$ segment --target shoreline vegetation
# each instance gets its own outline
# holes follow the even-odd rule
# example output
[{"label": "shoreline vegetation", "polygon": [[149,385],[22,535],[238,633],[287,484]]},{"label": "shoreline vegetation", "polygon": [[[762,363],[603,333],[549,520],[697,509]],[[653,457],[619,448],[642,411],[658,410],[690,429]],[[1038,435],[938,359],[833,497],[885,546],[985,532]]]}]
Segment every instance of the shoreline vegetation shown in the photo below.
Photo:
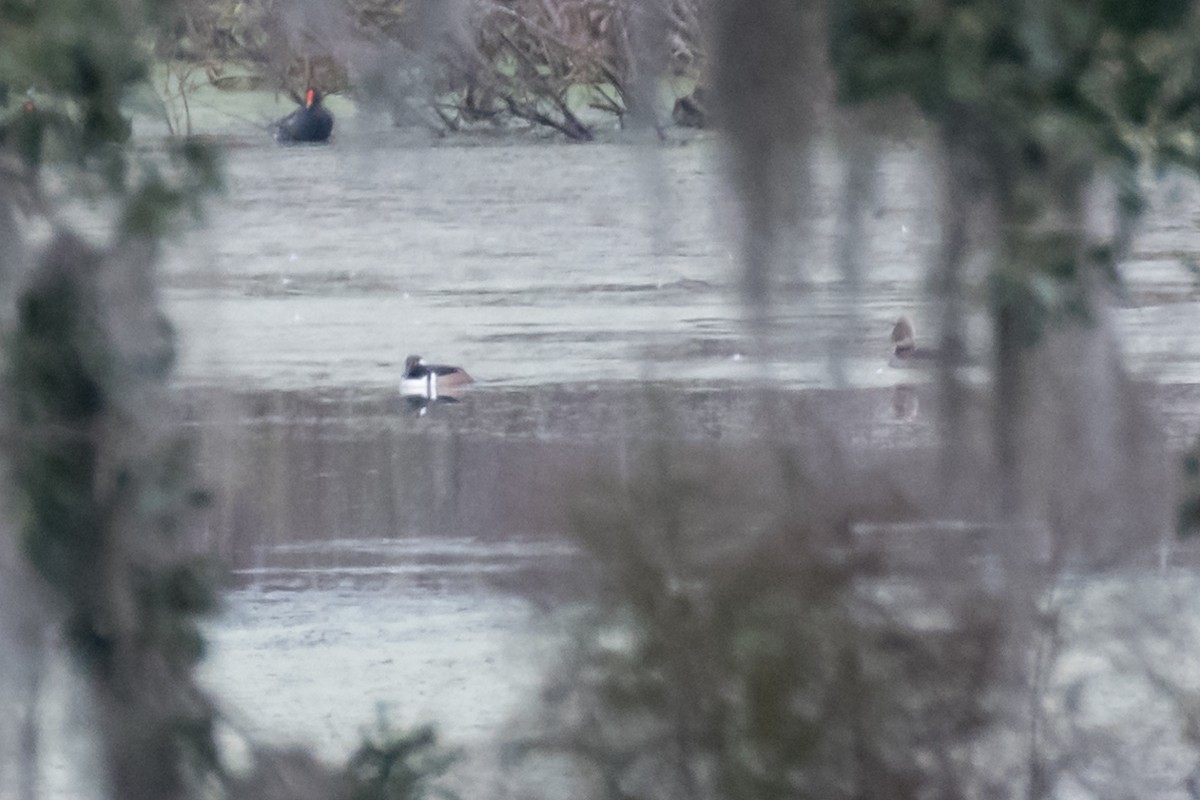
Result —
[{"label": "shoreline vegetation", "polygon": [[[125,105],[135,137],[209,137],[236,142],[261,135],[268,139],[271,125],[297,107],[288,93],[259,88],[218,88],[203,79],[186,87],[186,99],[176,89],[173,94],[163,90],[161,81],[146,86],[137,98]],[[417,135],[432,143],[441,140],[467,142],[480,136],[489,141],[511,137],[549,142],[575,142],[608,141],[625,133],[638,135],[617,116],[587,103],[590,87],[577,87],[571,94],[582,99],[571,101],[575,118],[588,130],[585,139],[566,135],[552,125],[508,115],[483,123],[447,128],[417,120],[412,124],[398,124],[370,98],[344,93],[325,97],[324,102],[337,121],[333,139],[344,137],[350,122],[356,134],[369,135],[394,131],[408,138]],[[696,120],[692,95],[676,95],[678,83],[663,81],[658,90],[657,119],[663,120],[651,130],[651,135],[664,142],[686,140],[711,127],[707,117],[698,122],[678,122],[677,115]],[[155,73],[173,71],[173,66],[157,65]]]},{"label": "shoreline vegetation", "polygon": [[[980,410],[953,369],[937,374],[939,436],[929,502],[921,503],[885,472],[878,483],[911,518],[922,570],[900,575],[880,551],[853,549],[855,535],[876,520],[852,486],[865,468],[820,419],[795,435],[764,405],[764,444],[743,467],[720,439],[694,449],[663,405],[629,439],[618,469],[588,478],[573,501],[569,527],[601,584],[564,662],[552,671],[530,730],[512,729],[512,762],[542,758],[589,787],[572,795],[627,800],[1164,797],[1198,794],[1195,594],[1154,602],[1165,573],[1129,569],[1166,536],[1200,530],[1200,444],[1185,465],[1193,502],[1181,505],[1161,429],[1126,369],[1110,310],[1148,205],[1151,177],[1172,169],[1200,175],[1200,1],[1006,3],[1002,0],[744,0],[704,4],[690,0],[347,0],[20,0],[0,4],[0,254],[4,508],[0,521],[0,683],[14,712],[0,729],[0,754],[21,800],[38,800],[46,750],[38,704],[45,665],[73,659],[93,751],[82,766],[98,795],[133,800],[439,797],[448,758],[431,729],[398,730],[384,717],[342,768],[320,764],[310,752],[251,745],[236,767],[218,741],[225,718],[196,675],[207,648],[202,621],[219,608],[219,572],[193,534],[214,499],[199,477],[193,443],[173,422],[178,335],[162,308],[160,264],[165,237],[223,186],[217,148],[193,135],[199,82],[296,97],[309,85],[375,109],[394,124],[446,133],[527,124],[579,142],[595,137],[590,112],[662,135],[666,99],[694,98],[679,120],[704,118],[709,87],[718,111],[740,248],[731,270],[754,336],[762,340],[773,299],[812,259],[811,237],[827,222],[836,229],[843,285],[856,288],[869,265],[873,200],[880,196],[880,129],[895,116],[918,115],[930,126],[937,244],[927,278],[941,350],[960,353],[969,303],[983,305],[991,328],[990,394]],[[151,79],[160,85],[172,138],[162,151],[130,146],[129,106]],[[815,147],[837,86],[836,101],[856,125],[840,138],[839,187],[823,198]],[[94,243],[73,230],[52,180],[103,206],[108,236]],[[967,519],[974,500],[984,507],[978,549],[937,533],[939,521]],[[1113,603],[1072,598],[1068,579],[1076,564]],[[1131,717],[1154,722],[1153,737],[1130,739]],[[281,485],[266,500],[285,503],[293,486]],[[847,321],[864,299],[848,288]],[[505,795],[490,784],[470,787],[481,797]]]},{"label": "shoreline vegetation", "polygon": [[545,129],[574,141],[590,141],[603,127],[646,127],[661,134],[668,125],[701,129],[709,123],[704,78],[705,62],[699,0],[654,0],[645,4],[603,0],[519,0],[504,3],[473,0],[455,12],[431,12],[416,3],[353,0],[339,13],[306,12],[280,15],[272,0],[210,0],[185,4],[153,45],[156,67],[150,82],[161,103],[169,131],[184,136],[194,131],[193,115],[205,87],[221,92],[271,92],[273,100],[298,100],[308,85],[317,87],[345,109],[353,107],[379,114],[397,127],[422,126],[437,135],[483,130]]}]

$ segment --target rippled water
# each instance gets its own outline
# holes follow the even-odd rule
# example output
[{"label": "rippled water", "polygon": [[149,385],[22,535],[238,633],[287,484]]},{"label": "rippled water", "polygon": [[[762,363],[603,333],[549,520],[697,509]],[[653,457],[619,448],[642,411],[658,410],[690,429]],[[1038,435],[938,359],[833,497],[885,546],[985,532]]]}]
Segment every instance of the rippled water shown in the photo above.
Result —
[{"label": "rippled water", "polygon": [[[735,357],[748,351],[737,298],[736,209],[722,186],[718,143],[702,138],[668,146],[519,144],[426,146],[371,140],[359,147],[283,148],[256,142],[228,151],[229,193],[218,203],[210,233],[190,239],[172,275],[171,306],[186,335],[182,377],[189,381],[247,381],[263,387],[392,386],[403,355],[411,351],[467,364],[492,386],[662,377],[670,380],[709,381],[743,377],[750,368]],[[937,199],[927,153],[918,147],[898,147],[884,158],[865,257],[869,267],[859,294],[847,299],[832,263],[840,174],[832,151],[819,173],[812,242],[776,297],[780,334],[768,360],[775,377],[800,386],[830,385],[829,347],[852,299],[858,318],[847,343],[847,369],[851,385],[887,385],[893,378],[877,371],[891,321],[903,310],[921,315],[925,267],[934,253]],[[1197,186],[1181,179],[1168,179],[1141,233],[1129,269],[1128,300],[1118,316],[1133,364],[1160,381],[1196,383],[1195,277],[1183,266],[1196,258]]]},{"label": "rippled water", "polygon": [[[343,755],[382,703],[402,722],[436,720],[453,742],[486,742],[529,702],[564,633],[539,611],[578,598],[586,563],[565,534],[571,489],[595,471],[622,471],[667,404],[684,438],[736,448],[761,436],[765,411],[743,382],[767,376],[794,432],[820,418],[862,451],[898,451],[909,468],[934,441],[927,386],[902,386],[884,366],[890,322],[906,309],[923,322],[923,270],[936,241],[935,188],[921,147],[898,147],[884,159],[867,249],[870,270],[859,293],[848,297],[832,265],[839,169],[833,151],[821,165],[812,246],[776,295],[775,327],[762,362],[753,361],[737,298],[736,213],[721,181],[717,143],[702,138],[665,146],[496,143],[432,145],[372,140],[323,148],[282,148],[250,141],[228,152],[229,189],[206,230],[174,253],[166,295],[185,347],[179,375],[218,502],[207,528],[209,543],[233,568],[226,614],[211,627],[215,648],[204,675],[250,733],[270,741],[305,739],[330,756]],[[1200,189],[1173,179],[1160,192],[1133,259],[1127,296],[1115,315],[1137,374],[1161,385],[1155,396],[1176,443],[1200,432],[1200,307],[1186,259],[1200,258]],[[406,353],[462,364],[480,381],[461,403],[414,412],[395,393]],[[853,324],[839,371],[829,367],[834,336],[844,331],[849,307]],[[986,329],[978,315],[972,324],[973,346],[986,349]]]},{"label": "rippled water", "polygon": [[[230,153],[231,186],[206,244],[214,250],[212,268],[197,270],[185,259],[175,275],[172,305],[190,343],[182,369],[187,380],[244,379],[267,386],[390,385],[408,351],[466,364],[491,386],[639,379],[648,374],[673,380],[710,381],[744,377],[750,369],[736,358],[748,350],[737,300],[736,211],[721,186],[717,144],[707,138],[669,146],[518,144],[472,147],[245,148]],[[913,165],[921,153],[904,150],[886,165],[870,259],[886,267],[868,281],[860,301],[864,321],[849,358],[857,383],[874,383],[891,318],[919,296],[919,265],[932,241],[929,182]],[[809,280],[809,291],[781,293],[777,314],[785,330],[770,359],[780,376],[806,386],[828,383],[828,343],[845,308],[831,264],[832,216],[816,225],[820,243],[784,284]],[[828,215],[835,208],[837,173],[830,169],[817,207]]]}]

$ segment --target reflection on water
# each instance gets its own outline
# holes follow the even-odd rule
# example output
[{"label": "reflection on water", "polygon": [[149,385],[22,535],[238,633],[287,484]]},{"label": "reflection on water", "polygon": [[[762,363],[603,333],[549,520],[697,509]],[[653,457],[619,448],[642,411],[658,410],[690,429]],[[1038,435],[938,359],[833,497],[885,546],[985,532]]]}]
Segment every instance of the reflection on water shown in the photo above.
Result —
[{"label": "reflection on water", "polygon": [[[209,230],[178,251],[168,277],[167,302],[184,335],[180,378],[187,384],[232,382],[257,388],[396,387],[408,351],[461,364],[483,382],[504,387],[648,379],[708,383],[762,377],[761,366],[745,356],[761,351],[746,335],[737,292],[737,213],[720,180],[718,141],[702,138],[681,146],[647,149],[612,143],[587,146],[416,147],[379,142],[363,149],[280,150],[265,143],[229,153],[229,186]],[[806,257],[773,293],[773,335],[763,350],[770,379],[793,387],[891,386],[895,378],[881,368],[890,352],[888,334],[898,314],[910,314],[921,331],[934,331],[924,307],[925,270],[936,254],[936,176],[922,147],[896,147],[881,156],[876,211],[867,224],[862,285],[851,293],[834,269],[841,173],[834,147],[818,165],[813,236]],[[1191,220],[1200,202],[1200,185],[1170,177],[1142,220],[1117,320],[1131,364],[1144,378],[1171,383],[1200,383],[1200,320],[1194,276],[1184,265],[1200,257]],[[976,307],[968,333],[968,350],[981,356],[989,351],[983,307]],[[320,175],[319,190],[296,175]],[[982,281],[977,264],[964,278]],[[830,369],[834,352],[842,368]]]},{"label": "reflection on water", "polygon": [[[397,721],[437,720],[455,741],[481,740],[500,730],[506,715],[529,702],[562,634],[537,610],[564,609],[588,596],[590,561],[566,535],[574,497],[598,471],[621,475],[656,437],[682,438],[698,459],[720,455],[736,474],[751,474],[773,446],[824,448],[831,430],[863,468],[863,483],[841,488],[887,521],[935,502],[936,428],[927,409],[937,403],[931,386],[906,385],[886,390],[750,393],[736,387],[667,391],[667,387],[559,386],[530,389],[477,389],[458,404],[434,406],[426,416],[414,415],[400,395],[384,392],[192,392],[190,418],[218,500],[206,521],[209,546],[232,570],[227,614],[211,629],[216,647],[204,673],[223,697],[244,710],[247,727],[270,740],[297,735],[314,739],[331,756],[346,751],[379,702],[393,704]],[[1158,404],[1174,430],[1196,434],[1200,389],[1175,387],[1158,393]],[[914,561],[906,539],[891,543],[901,564]],[[871,476],[888,474],[886,486]]]},{"label": "reflection on water", "polygon": [[[344,754],[379,702],[393,704],[399,721],[437,720],[454,741],[486,740],[531,696],[562,635],[534,609],[568,607],[587,593],[589,561],[566,536],[575,494],[597,472],[625,475],[649,442],[668,435],[686,442],[699,460],[715,453],[749,469],[779,442],[824,453],[835,439],[863,474],[862,484],[842,488],[889,520],[936,497],[937,397],[927,378],[902,383],[885,367],[890,326],[901,311],[922,320],[923,270],[937,236],[933,179],[920,148],[899,148],[885,156],[861,291],[850,296],[832,269],[839,167],[833,154],[820,168],[814,241],[804,270],[784,278],[771,315],[777,326],[765,344],[748,339],[736,297],[734,214],[713,167],[716,143],[704,139],[653,153],[619,145],[283,150],[250,146],[230,156],[230,190],[207,233],[190,242],[213,256],[206,266],[183,250],[169,275],[166,298],[184,344],[180,376],[216,504],[205,522],[208,545],[232,570],[226,615],[215,623],[206,677],[258,736],[315,740],[328,755]],[[1200,316],[1184,257],[1196,258],[1193,226],[1180,224],[1178,210],[1200,206],[1190,183],[1158,202],[1146,220],[1118,323],[1136,371],[1159,384],[1153,395],[1173,443],[1187,443],[1200,432]],[[404,356],[409,351],[464,365],[480,382],[457,402],[411,402],[397,394]],[[970,332],[973,352],[987,353],[987,326],[977,311]],[[635,179],[655,169],[657,193]],[[985,373],[977,377],[978,403],[987,403]],[[321,175],[320,193],[296,175]]]},{"label": "reflection on water", "polygon": [[443,392],[437,396],[432,397],[414,394],[407,394],[402,396],[407,407],[410,412],[419,416],[423,416],[441,406],[457,404],[461,402],[464,392],[451,393]]},{"label": "reflection on water", "polygon": [[[250,147],[230,153],[230,188],[205,243],[214,253],[207,267],[182,252],[170,272],[167,299],[185,335],[180,377],[187,382],[218,383],[232,379],[259,387],[302,389],[318,386],[395,386],[408,351],[461,364],[477,378],[496,387],[633,380],[730,381],[759,375],[745,355],[761,348],[746,338],[737,291],[737,215],[720,179],[718,142],[702,137],[680,146],[647,149],[629,146],[371,147],[351,152],[332,147],[311,154]],[[891,323],[921,295],[921,265],[937,234],[927,214],[935,189],[917,151],[901,148],[883,160],[879,214],[869,224],[873,237],[866,256],[882,268],[870,274],[860,294],[848,298],[834,269],[833,215],[816,223],[811,258],[783,278],[772,314],[780,328],[765,348],[774,378],[809,387],[829,385],[834,338],[845,335],[848,303],[859,322],[841,349],[852,384],[878,386]],[[840,175],[832,156],[821,170],[819,209],[836,209]],[[319,194],[297,174],[321,175]]]},{"label": "reflection on water", "polygon": [[[684,390],[638,386],[549,386],[532,389],[490,389],[482,384],[457,403],[430,406],[426,415],[413,415],[406,398],[386,392],[272,392],[245,394],[195,393],[190,414],[203,443],[202,456],[220,500],[208,520],[210,544],[238,568],[255,566],[265,548],[298,542],[456,535],[487,540],[561,536],[567,525],[572,489],[596,471],[618,472],[656,438],[671,437],[703,447],[721,447],[729,458],[762,459],[762,442],[823,442],[831,422],[846,441],[862,451],[929,450],[935,434],[932,418],[897,416],[893,390],[788,393],[750,392],[735,387]],[[910,387],[912,402],[931,387]]]},{"label": "reflection on water", "polygon": [[[686,390],[611,386],[479,387],[457,404],[433,406],[425,416],[416,416],[396,392],[190,392],[190,420],[217,500],[206,521],[209,546],[232,570],[226,613],[211,629],[215,647],[204,674],[253,733],[271,741],[298,737],[314,741],[331,757],[344,753],[380,703],[389,704],[396,722],[437,721],[453,742],[480,742],[502,731],[506,717],[530,703],[564,633],[548,610],[560,611],[588,597],[590,562],[567,535],[574,498],[596,472],[628,476],[631,464],[657,436],[682,439],[699,460],[720,455],[734,474],[752,475],[773,446],[825,448],[831,431],[863,469],[861,483],[839,487],[884,521],[909,518],[937,500],[933,387],[913,384],[878,390],[757,393],[733,387]],[[1200,387],[1173,387],[1157,391],[1155,399],[1176,441],[1185,441],[1199,430]],[[921,565],[929,559],[911,537],[879,536],[879,530],[900,531],[891,521],[883,528],[861,527],[863,545],[893,550],[886,563]],[[1195,562],[1187,551],[1170,554],[1177,563]]]},{"label": "reflection on water", "polygon": [[767,436],[823,437],[816,420],[835,413],[849,438],[880,449],[929,444],[929,424],[895,420],[890,391],[812,393],[810,397],[753,393],[733,387],[681,391],[632,385],[475,389],[456,404],[432,406],[419,417],[397,393],[346,390],[342,392],[191,392],[189,418],[217,501],[205,521],[209,548],[231,567],[228,612],[211,628],[215,646],[204,675],[226,700],[243,710],[246,727],[271,741],[300,734],[315,739],[327,754],[343,753],[379,703],[393,703],[396,721],[437,720],[455,741],[474,741],[499,731],[505,716],[529,702],[562,634],[540,611],[560,611],[588,597],[590,561],[565,534],[577,494],[597,472],[621,475],[655,437],[678,437],[702,459],[717,453],[753,471]]}]

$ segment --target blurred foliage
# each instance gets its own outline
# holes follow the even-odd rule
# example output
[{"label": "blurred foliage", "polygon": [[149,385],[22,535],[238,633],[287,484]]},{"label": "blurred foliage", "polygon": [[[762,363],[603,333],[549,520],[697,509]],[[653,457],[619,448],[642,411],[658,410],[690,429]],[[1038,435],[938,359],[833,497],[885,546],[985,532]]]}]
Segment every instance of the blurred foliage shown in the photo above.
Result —
[{"label": "blurred foliage", "polygon": [[[148,34],[145,21],[159,19],[168,12],[166,2],[148,2],[142,10],[114,0],[98,3],[58,0],[38,4],[0,3],[0,85],[7,90],[0,94],[0,144],[19,159],[9,177],[39,199],[44,197],[38,170],[49,163],[72,182],[72,188],[86,196],[116,201],[119,236],[159,236],[176,219],[181,208],[199,214],[204,196],[221,188],[217,150],[200,141],[186,138],[177,139],[157,153],[136,155],[125,145],[132,130],[121,104],[145,84],[149,76],[150,53],[142,44]],[[36,211],[50,217],[54,209],[42,203]]]},{"label": "blurred foliage", "polygon": [[420,800],[427,797],[438,797],[444,800],[458,800],[456,795],[438,784],[437,780],[453,763],[455,755],[440,748],[433,727],[425,726],[409,731],[397,730],[388,722],[384,710],[380,707],[375,731],[363,732],[359,746],[349,758],[344,772],[349,800]]},{"label": "blurred foliage", "polygon": [[[627,0],[517,0],[508,3],[478,2],[470,4],[469,43],[463,37],[441,56],[443,89],[458,98],[456,122],[502,115],[506,110],[515,117],[554,127],[573,139],[588,139],[592,134],[575,112],[586,106],[615,115],[622,123],[628,113],[640,113],[643,122],[658,125],[653,84],[671,75],[685,76],[694,82],[700,79],[702,60],[700,5],[690,0],[660,0],[634,3]],[[572,91],[585,100],[573,102]]]},{"label": "blurred foliage", "polygon": [[1200,532],[1200,446],[1195,445],[1182,457],[1182,470],[1184,478],[1184,486],[1182,494],[1182,499],[1177,510],[1177,531],[1184,536],[1194,536]]},{"label": "blurred foliage", "polygon": [[[158,58],[202,65],[214,85],[232,88],[266,86],[295,93],[312,83],[327,92],[348,89],[384,105],[399,125],[415,120],[443,129],[458,130],[475,125],[505,124],[515,120],[550,127],[573,139],[588,140],[592,132],[579,113],[590,107],[623,118],[641,107],[647,119],[654,115],[654,82],[681,75],[689,86],[699,80],[704,64],[699,0],[471,0],[458,12],[433,13],[415,3],[390,0],[351,0],[343,10],[328,17],[284,0],[189,0],[157,41]],[[356,86],[348,86],[352,67],[357,75]]]},{"label": "blurred foliage", "polygon": [[[114,415],[133,432],[137,427],[126,399],[141,386],[164,386],[175,360],[172,327],[157,310],[151,263],[155,243],[183,208],[199,214],[205,195],[220,187],[219,167],[214,149],[191,138],[171,141],[159,153],[136,155],[125,145],[130,131],[120,103],[147,76],[149,53],[140,45],[147,23],[162,19],[167,3],[53,1],[36,3],[0,2],[0,80],[7,86],[28,86],[9,125],[7,143],[20,164],[3,175],[8,184],[28,184],[39,196],[42,165],[73,168],[80,183],[102,191],[117,209],[113,251],[99,251],[62,227],[27,279],[17,304],[17,328],[7,337],[12,421],[21,432],[15,475],[24,503],[26,549],[43,576],[82,608],[96,589],[96,566],[114,543],[105,537],[119,507],[131,506],[160,534],[175,535],[179,515],[199,496],[190,484],[187,449],[174,439],[129,461],[113,459],[124,442],[101,435],[115,431]],[[188,618],[211,607],[206,578],[177,563],[158,575],[152,569],[137,576],[138,590],[147,600]],[[133,324],[145,325],[135,346],[114,340],[114,330]],[[45,204],[37,210],[53,220],[56,210]],[[122,311],[143,322],[118,321]]]},{"label": "blurred foliage", "polygon": [[[190,445],[166,425],[172,413],[166,390],[175,360],[174,331],[159,309],[154,264],[159,240],[186,210],[196,214],[221,179],[215,150],[193,139],[175,139],[157,148],[130,148],[131,125],[121,107],[148,79],[151,53],[145,44],[171,11],[166,0],[8,0],[0,3],[0,209],[3,237],[2,277],[10,291],[3,329],[5,408],[12,500],[24,554],[58,601],[47,617],[62,622],[65,638],[88,680],[106,775],[98,790],[126,798],[183,797],[220,769],[209,702],[191,675],[205,648],[198,621],[216,607],[216,571],[183,540],[191,513],[206,500],[193,475]],[[49,174],[74,197],[91,201],[100,215],[104,244],[93,244],[71,231],[46,184]]]},{"label": "blurred foliage", "polygon": [[[0,82],[5,88],[3,118],[11,130],[8,138],[27,163],[36,167],[45,155],[76,165],[106,182],[106,189],[121,194],[128,190],[129,165],[121,145],[129,137],[130,123],[121,110],[121,102],[148,77],[149,54],[143,44],[147,22],[160,21],[169,9],[166,0],[151,0],[137,4],[70,0],[30,3],[12,1],[0,4]],[[201,173],[211,158],[188,161],[196,149],[180,153],[185,170]]]},{"label": "blurred foliage", "polygon": [[[951,753],[963,752],[991,731],[1002,686],[995,653],[1002,640],[999,609],[975,592],[954,594],[945,588],[969,574],[965,563],[945,561],[925,578],[884,579],[876,570],[872,553],[852,547],[849,519],[822,503],[783,451],[760,453],[754,465],[721,463],[724,456],[662,441],[650,445],[639,467],[623,482],[595,486],[573,525],[582,543],[595,560],[604,598],[583,631],[574,658],[553,680],[547,695],[552,718],[544,732],[524,742],[525,753],[560,753],[586,763],[596,778],[596,796],[614,798],[902,798],[974,796],[964,789],[980,776]],[[910,602],[897,606],[890,595],[901,584]]]},{"label": "blurred foliage", "polygon": [[[116,725],[103,734],[114,755],[109,778],[136,798],[157,783],[182,788],[189,770],[201,763],[205,771],[217,768],[208,704],[187,677],[205,651],[198,618],[216,608],[216,574],[207,561],[188,554],[182,538],[188,513],[206,500],[192,477],[190,447],[177,435],[158,431],[153,389],[168,380],[175,353],[169,325],[116,275],[132,268],[64,232],[51,243],[18,300],[16,328],[7,337],[6,393],[13,446],[9,453],[22,540],[30,563],[63,602],[66,638],[87,674],[100,703],[137,721],[136,726]],[[141,320],[138,347],[121,346],[115,333],[130,321],[113,319],[134,307]]]},{"label": "blurred foliage", "polygon": [[1078,218],[1084,185],[1102,174],[1118,188],[1122,213],[1134,219],[1146,204],[1138,179],[1140,169],[1179,166],[1195,172],[1200,163],[1200,61],[1194,43],[1200,30],[1195,4],[1186,0],[1154,0],[1146,3],[1084,2],[1011,3],[989,0],[946,3],[927,0],[854,0],[830,5],[831,54],[843,101],[853,103],[900,94],[908,95],[942,129],[944,138],[967,146],[982,163],[982,178],[1000,202],[1005,252],[994,273],[992,308],[1011,317],[1019,341],[1029,345],[1051,317],[1086,318],[1089,310],[1085,288],[1092,277],[1113,281],[1125,241],[1082,247]]},{"label": "blurred foliage", "polygon": [[1155,164],[1177,162],[1194,169],[1200,152],[1196,131],[1197,114],[1196,58],[1190,45],[1196,30],[1195,8],[1185,0],[1163,0],[1139,4],[1060,2],[1014,5],[994,0],[948,3],[923,0],[860,0],[831,6],[831,48],[844,100],[851,102],[902,92],[912,96],[926,114],[940,121],[966,108],[983,115],[1000,137],[1031,160],[1041,152],[1058,155],[1076,149],[1077,160],[1109,159],[1130,165],[1143,160]]},{"label": "blurred foliage", "polygon": [[[306,755],[255,748],[246,776],[229,775],[216,746],[216,711],[195,680],[194,668],[206,651],[199,620],[217,607],[217,572],[188,539],[191,513],[207,504],[208,494],[196,484],[191,447],[177,426],[169,388],[176,357],[174,329],[159,308],[156,260],[160,241],[184,215],[200,216],[207,198],[222,186],[218,153],[211,144],[180,135],[151,146],[133,147],[123,106],[150,78],[154,43],[170,42],[188,17],[168,0],[0,0],[0,223],[18,220],[26,226],[0,224],[0,277],[15,287],[12,313],[3,313],[4,407],[13,500],[23,553],[57,599],[54,613],[89,685],[104,776],[95,791],[132,800],[189,796],[262,797],[341,797],[346,780],[360,798],[418,798],[434,792],[430,783],[449,763],[427,728],[408,735],[382,729],[356,752],[345,776],[336,775]],[[98,244],[72,232],[45,186],[47,175],[62,178],[109,223]],[[185,105],[172,122],[177,133],[186,130],[188,67],[165,78]],[[240,3],[222,6],[250,44],[262,32]],[[35,224],[44,224],[48,238],[31,234]],[[305,776],[299,794],[295,776]]]},{"label": "blurred foliage", "polygon": [[[1200,172],[1200,4],[1186,0],[1007,2],[1000,0],[853,0],[829,4],[830,53],[842,101],[853,104],[904,95],[935,125],[946,167],[942,216],[943,250],[934,278],[942,303],[946,343],[960,339],[964,266],[977,254],[986,255],[986,292],[992,323],[992,448],[998,470],[998,503],[1006,516],[1040,515],[1051,503],[1066,503],[1067,484],[1099,480],[1118,486],[1134,485],[1152,470],[1153,457],[1141,458],[1126,438],[1146,413],[1121,366],[1114,339],[1094,329],[1103,309],[1120,289],[1121,269],[1147,201],[1148,178],[1165,170]],[[1049,419],[1055,402],[1073,405],[1069,415],[1120,456],[1121,477],[1096,478],[1096,457]],[[1128,539],[1148,531],[1117,530],[1120,520],[1158,504],[1152,497],[1110,493],[1107,521],[1096,520],[1089,535]],[[1039,458],[1062,478],[1053,488],[1022,479]],[[1057,371],[1058,387],[1039,407],[1037,392],[1050,384],[1048,370]],[[1120,411],[1106,418],[1077,411],[1103,404]],[[1074,342],[1073,364],[1050,366],[1070,342]],[[1085,376],[1079,365],[1101,363],[1111,368]],[[946,405],[949,417],[961,412],[962,402]],[[1039,347],[1052,337],[1059,350]],[[1079,511],[1058,518],[1079,521]]]},{"label": "blurred foliage", "polygon": [[[296,4],[282,0],[179,0],[168,23],[161,28],[155,41],[154,52],[159,62],[173,65],[180,75],[190,73],[193,67],[202,69],[208,81],[219,88],[241,90],[265,87],[289,91],[298,101],[307,85],[319,86],[326,93],[342,90],[346,85],[345,68],[332,55],[334,44],[323,39],[335,31],[322,30],[319,26],[306,26],[302,19],[294,23]],[[174,88],[180,97],[187,98],[188,84],[178,80]],[[391,3],[398,15],[402,4]]]}]

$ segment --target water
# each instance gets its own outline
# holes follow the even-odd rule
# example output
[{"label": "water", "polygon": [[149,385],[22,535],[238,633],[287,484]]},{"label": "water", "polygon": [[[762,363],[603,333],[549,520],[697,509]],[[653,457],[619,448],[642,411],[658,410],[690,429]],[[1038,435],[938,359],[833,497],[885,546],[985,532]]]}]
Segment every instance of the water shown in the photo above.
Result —
[{"label": "water", "polygon": [[[184,378],[191,380],[243,380],[274,387],[393,385],[399,363],[408,351],[466,363],[492,386],[641,379],[648,370],[660,378],[694,381],[743,378],[750,370],[737,359],[748,350],[736,293],[737,211],[721,185],[717,143],[700,139],[673,146],[505,144],[483,147],[367,147],[362,150],[245,147],[229,154],[230,189],[205,245],[213,250],[212,268],[196,270],[190,258],[176,271],[172,310],[185,331]],[[872,260],[888,265],[866,286],[862,306],[865,319],[850,362],[859,383],[883,384],[874,374],[895,310],[919,297],[920,265],[933,240],[925,209],[932,200],[932,186],[912,165],[919,153],[905,151],[886,170]],[[828,380],[829,322],[843,311],[830,263],[832,220],[827,218],[808,264],[797,264],[786,283],[808,280],[808,291],[788,294],[775,311],[788,328],[770,363],[787,380],[814,387]],[[819,208],[834,208],[837,174],[829,171]]]},{"label": "water", "polygon": [[[185,346],[178,376],[218,502],[206,525],[207,545],[232,567],[225,614],[210,627],[214,650],[202,673],[244,733],[269,742],[304,741],[329,758],[343,757],[382,704],[397,722],[437,721],[450,742],[477,747],[501,734],[512,715],[528,708],[565,635],[562,619],[541,612],[566,607],[586,594],[587,561],[566,536],[571,493],[595,473],[625,474],[649,432],[660,431],[664,404],[683,439],[753,452],[753,443],[786,419],[785,436],[831,427],[858,453],[895,452],[905,471],[928,454],[936,437],[928,385],[903,385],[885,368],[890,325],[902,310],[924,323],[923,270],[936,245],[935,188],[921,147],[899,147],[885,158],[867,249],[870,271],[859,295],[847,297],[831,264],[838,177],[834,152],[822,163],[813,247],[782,282],[771,314],[778,325],[758,361],[737,298],[736,207],[722,187],[717,143],[702,138],[659,148],[611,142],[587,146],[495,142],[433,145],[372,139],[325,148],[280,148],[254,140],[228,152],[229,187],[206,232],[194,235],[172,255],[165,299]],[[1154,395],[1175,444],[1200,433],[1200,316],[1192,277],[1181,264],[1198,250],[1193,230],[1200,194],[1194,184],[1173,180],[1158,197],[1131,265],[1127,298],[1116,317],[1136,374],[1160,387]],[[414,412],[395,394],[403,358],[408,352],[463,365],[480,381],[461,403]],[[830,368],[833,338],[850,304],[859,318],[839,371]],[[777,390],[770,410],[746,384],[766,377]],[[972,347],[986,349],[986,326],[977,312],[971,325]]]}]

